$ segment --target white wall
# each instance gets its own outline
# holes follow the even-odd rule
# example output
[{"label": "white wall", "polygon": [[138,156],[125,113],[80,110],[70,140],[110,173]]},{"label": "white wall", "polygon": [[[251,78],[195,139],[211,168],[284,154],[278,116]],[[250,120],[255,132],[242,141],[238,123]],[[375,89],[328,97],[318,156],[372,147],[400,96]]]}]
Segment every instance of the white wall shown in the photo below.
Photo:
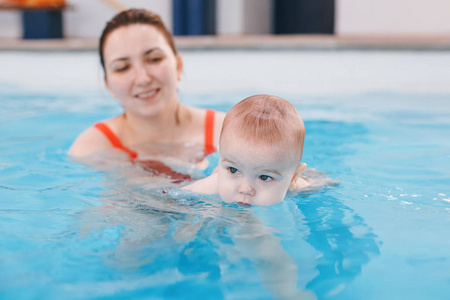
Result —
[{"label": "white wall", "polygon": [[[103,1],[95,0],[70,0],[69,2],[73,9],[68,9],[64,15],[65,37],[87,37],[98,38],[106,23],[110,19],[118,12],[115,9],[108,5]],[[143,8],[151,10],[159,14],[162,18],[169,30],[172,28],[172,1],[168,0],[122,0],[119,2],[128,7]]]},{"label": "white wall", "polygon": [[244,3],[245,18],[244,19],[244,27],[245,33],[250,34],[270,34],[272,31],[272,13],[273,9],[271,0],[246,0]]},{"label": "white wall", "polygon": [[272,0],[217,0],[217,34],[222,35],[258,34],[267,34],[271,33],[272,19],[271,15],[272,7]]},{"label": "white wall", "polygon": [[[340,35],[394,35],[398,36],[425,35],[450,35],[450,0],[336,0],[336,33]],[[272,14],[272,0],[217,0],[217,28],[218,34],[262,34],[271,32]],[[105,23],[117,12],[101,0],[67,0],[70,6],[64,13],[64,36],[69,37],[83,37],[98,38]],[[161,15],[169,29],[172,30],[172,0],[118,0],[123,4],[129,7],[139,7],[152,10]],[[19,11],[0,10],[0,37],[22,37],[21,15]]]},{"label": "white wall", "polygon": [[336,0],[336,33],[340,35],[376,35],[391,36],[446,35],[450,35],[450,0]]},{"label": "white wall", "polygon": [[[64,37],[98,38],[106,23],[110,19],[118,12],[105,2],[100,0],[67,0],[69,7],[63,12],[64,32]],[[145,8],[153,11],[157,13],[161,16],[167,27],[171,30],[172,26],[172,0],[120,0],[119,2],[128,7]],[[22,34],[21,12],[13,10],[11,11],[0,11],[0,37],[13,37],[20,38]]]},{"label": "white wall", "polygon": [[0,11],[0,37],[6,37],[10,38],[15,37],[21,37],[22,35],[21,18],[21,14],[17,11],[12,11],[7,10],[3,11]]},{"label": "white wall", "polygon": [[239,34],[243,33],[244,19],[244,9],[241,0],[217,0],[216,5],[217,12],[216,15],[216,26],[217,34],[222,35],[235,34]]},{"label": "white wall", "polygon": [[[231,93],[264,93],[280,95],[299,95],[324,96],[351,95],[372,92],[388,91],[404,93],[435,93],[450,94],[449,80],[450,76],[450,52],[358,51],[220,51],[187,51],[181,53],[184,63],[184,70],[180,84],[180,92],[185,94],[212,93],[216,95]],[[107,95],[98,56],[95,51],[73,52],[16,52],[0,51],[0,81],[2,90],[14,91],[19,89],[44,92],[81,93],[89,91],[102,91]]]}]

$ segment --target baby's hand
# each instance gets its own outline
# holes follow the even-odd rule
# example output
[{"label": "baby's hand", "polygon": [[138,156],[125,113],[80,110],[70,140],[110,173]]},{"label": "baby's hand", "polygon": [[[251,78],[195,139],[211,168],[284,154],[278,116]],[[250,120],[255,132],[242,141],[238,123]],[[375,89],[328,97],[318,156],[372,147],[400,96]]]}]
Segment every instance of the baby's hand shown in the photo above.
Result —
[{"label": "baby's hand", "polygon": [[291,185],[289,190],[292,191],[296,191],[304,188],[310,185],[310,183],[304,178],[300,176],[297,176],[297,177]]},{"label": "baby's hand", "polygon": [[301,174],[306,168],[306,163],[302,163],[298,166],[297,171],[295,177],[291,183],[290,187],[289,188],[290,191],[296,191],[306,187],[310,184],[309,183],[305,178],[301,176]]}]

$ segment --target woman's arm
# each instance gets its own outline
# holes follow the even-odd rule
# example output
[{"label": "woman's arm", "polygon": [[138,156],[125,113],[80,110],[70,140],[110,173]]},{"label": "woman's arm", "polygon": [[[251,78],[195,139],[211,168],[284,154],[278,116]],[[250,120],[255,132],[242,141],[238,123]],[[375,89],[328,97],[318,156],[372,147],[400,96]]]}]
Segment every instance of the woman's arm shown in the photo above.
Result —
[{"label": "woman's arm", "polygon": [[85,157],[100,151],[112,148],[110,141],[105,137],[106,136],[94,127],[90,127],[80,134],[69,149],[69,155],[75,157]]}]

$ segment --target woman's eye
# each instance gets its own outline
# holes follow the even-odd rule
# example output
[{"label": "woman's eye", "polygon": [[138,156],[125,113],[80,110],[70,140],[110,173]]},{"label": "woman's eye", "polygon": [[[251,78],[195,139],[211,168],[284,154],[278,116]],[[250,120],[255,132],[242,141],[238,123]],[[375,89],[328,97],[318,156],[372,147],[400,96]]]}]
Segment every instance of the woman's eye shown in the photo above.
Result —
[{"label": "woman's eye", "polygon": [[263,181],[269,181],[274,179],[270,176],[266,175],[262,175],[258,177]]},{"label": "woman's eye", "polygon": [[230,173],[235,174],[239,171],[237,169],[233,167],[229,167],[228,169]]},{"label": "woman's eye", "polygon": [[123,72],[127,70],[128,68],[128,66],[123,66],[125,67],[116,68],[115,71],[118,72]]},{"label": "woman's eye", "polygon": [[150,58],[147,60],[151,63],[156,63],[161,61],[163,59],[160,57],[152,57],[154,58]]}]

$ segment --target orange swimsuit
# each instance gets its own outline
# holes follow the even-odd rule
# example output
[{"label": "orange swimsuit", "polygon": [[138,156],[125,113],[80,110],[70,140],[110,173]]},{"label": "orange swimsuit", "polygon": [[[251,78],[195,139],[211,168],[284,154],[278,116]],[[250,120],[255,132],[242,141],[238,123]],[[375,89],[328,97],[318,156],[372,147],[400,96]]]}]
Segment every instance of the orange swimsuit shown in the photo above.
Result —
[{"label": "orange swimsuit", "polygon": [[[162,174],[168,175],[171,179],[188,180],[192,178],[189,175],[178,173],[174,171],[170,168],[164,164],[158,161],[152,160],[148,160],[144,161],[138,161],[143,166],[145,170],[152,171],[155,175]],[[204,152],[206,156],[215,152],[214,143],[214,123],[215,111],[210,109],[206,111],[205,121],[204,138]],[[94,127],[101,131],[107,138],[110,142],[114,148],[120,149],[125,152],[129,154],[130,159],[134,162],[137,161],[138,153],[124,146],[120,140],[114,133],[105,123],[99,122],[94,125]]]}]

